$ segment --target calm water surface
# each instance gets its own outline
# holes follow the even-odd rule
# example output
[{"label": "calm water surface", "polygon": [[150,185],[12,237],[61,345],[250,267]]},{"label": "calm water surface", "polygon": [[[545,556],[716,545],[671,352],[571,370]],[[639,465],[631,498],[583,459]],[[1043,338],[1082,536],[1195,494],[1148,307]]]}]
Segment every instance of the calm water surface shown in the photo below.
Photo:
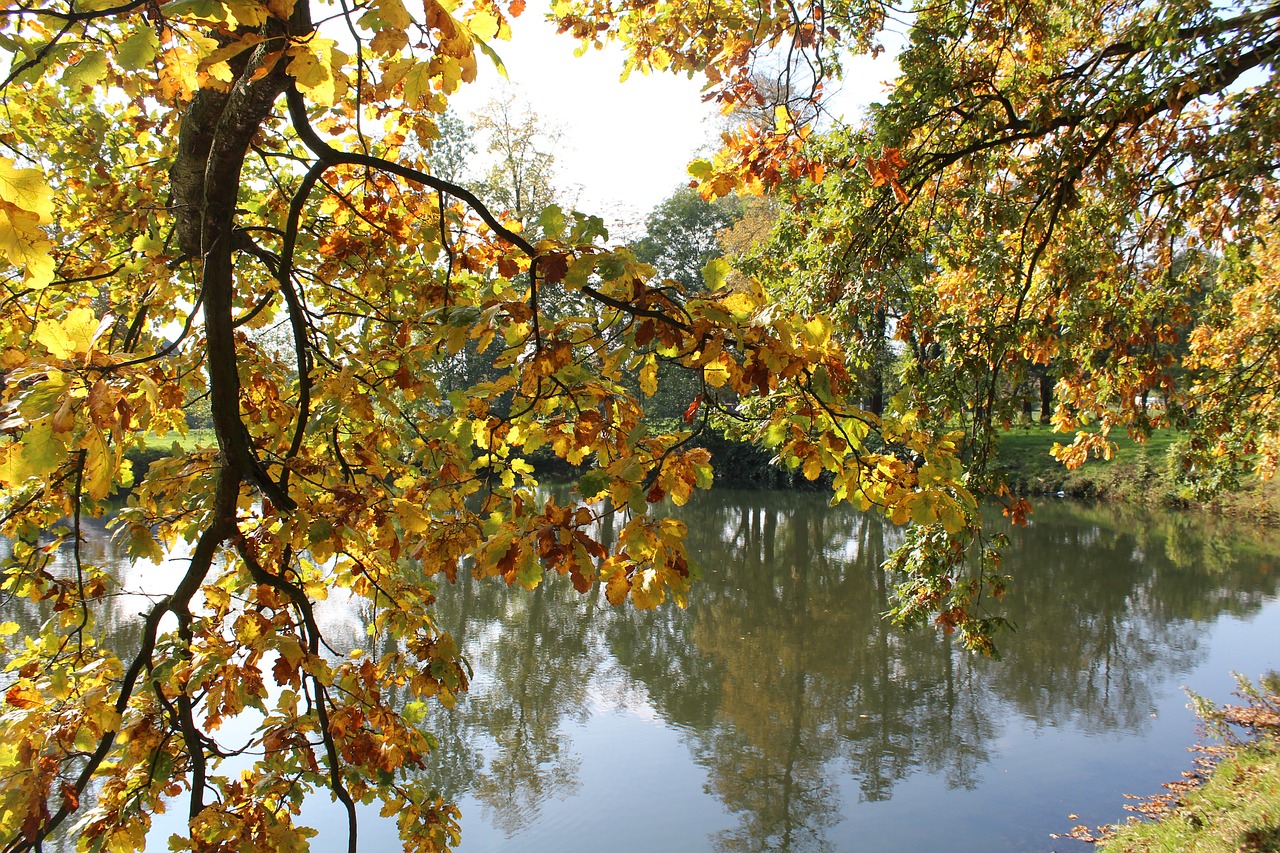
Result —
[{"label": "calm water surface", "polygon": [[[1233,669],[1253,677],[1280,666],[1280,539],[1197,516],[1042,502],[1026,530],[1012,529],[1006,566],[1015,579],[1005,604],[1019,631],[1002,637],[1002,660],[972,658],[939,633],[898,631],[878,617],[887,607],[886,579],[876,569],[898,534],[877,518],[829,506],[817,495],[718,491],[682,511],[703,576],[686,608],[645,613],[611,608],[601,595],[579,596],[567,584],[549,583],[530,593],[472,581],[440,590],[441,621],[468,654],[477,677],[455,712],[438,711],[430,722],[441,743],[433,772],[463,809],[463,853],[490,851],[922,851],[1068,851],[1086,846],[1049,837],[1076,824],[1123,820],[1124,793],[1153,794],[1192,763],[1187,748],[1198,737],[1183,685],[1220,701],[1230,699]],[[317,798],[303,819],[320,830],[316,851],[345,849],[344,821],[337,807]],[[352,646],[367,644],[359,612],[332,599],[320,611],[330,630]],[[363,851],[398,850],[395,826],[369,809],[360,828]],[[139,586],[155,568],[123,566]],[[156,850],[175,827],[158,825]]]}]

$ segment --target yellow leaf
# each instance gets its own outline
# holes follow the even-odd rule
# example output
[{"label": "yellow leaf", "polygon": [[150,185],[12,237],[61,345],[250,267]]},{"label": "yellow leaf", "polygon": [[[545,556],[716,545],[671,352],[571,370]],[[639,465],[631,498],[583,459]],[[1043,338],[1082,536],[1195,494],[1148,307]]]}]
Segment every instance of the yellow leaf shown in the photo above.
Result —
[{"label": "yellow leaf", "polygon": [[200,69],[207,69],[218,64],[223,63],[263,41],[264,37],[254,34],[248,34],[228,45],[220,47],[201,59],[199,65]]},{"label": "yellow leaf", "polygon": [[314,37],[306,42],[291,45],[286,51],[292,58],[286,71],[294,78],[299,89],[308,95],[316,103],[325,106],[333,106],[336,95],[336,88],[331,65],[332,50],[336,42],[330,39]]},{"label": "yellow leaf", "polygon": [[915,523],[925,525],[932,524],[938,521],[937,509],[933,500],[927,494],[916,494],[906,502],[910,505],[911,518]]},{"label": "yellow leaf", "polygon": [[821,475],[823,468],[820,456],[815,453],[806,457],[803,464],[803,474],[807,480],[815,480]]},{"label": "yellow leaf", "polygon": [[482,8],[475,11],[468,23],[473,35],[483,41],[489,41],[497,34],[499,27],[499,21],[496,16],[486,9]]},{"label": "yellow leaf", "polygon": [[76,411],[78,407],[77,401],[69,395],[55,413],[51,421],[52,431],[56,434],[68,433],[74,428]]},{"label": "yellow leaf", "polygon": [[631,582],[631,598],[633,605],[639,609],[653,609],[665,600],[665,587],[655,569],[649,568],[636,573]]},{"label": "yellow leaf", "polygon": [[26,430],[18,444],[3,448],[6,452],[0,464],[0,485],[12,487],[22,484],[28,477],[44,477],[66,460],[66,446],[53,433],[50,417]]},{"label": "yellow leaf", "polygon": [[732,270],[732,265],[726,260],[722,258],[713,258],[704,265],[702,272],[704,284],[708,292],[713,292],[723,287],[729,274]]},{"label": "yellow leaf", "polygon": [[[430,67],[425,63],[419,63],[412,66],[404,76],[404,100],[406,105],[415,106],[423,97],[431,95],[431,82],[434,76]],[[453,64],[452,60],[444,59],[446,63]]]},{"label": "yellow leaf", "polygon": [[43,320],[39,322],[33,335],[34,340],[45,347],[54,358],[69,359],[78,354],[88,352],[97,336],[101,325],[91,309],[86,307],[78,307],[71,310],[63,321]]},{"label": "yellow leaf", "polygon": [[238,24],[246,28],[255,28],[260,26],[268,20],[268,10],[261,4],[252,0],[231,0],[225,4]]},{"label": "yellow leaf", "polygon": [[379,0],[375,5],[378,18],[394,29],[405,30],[413,23],[412,17],[401,0]]},{"label": "yellow leaf", "polygon": [[114,458],[105,440],[102,431],[95,426],[90,428],[86,434],[82,447],[86,452],[84,474],[84,486],[91,499],[100,500],[110,496],[114,471]]},{"label": "yellow leaf", "polygon": [[945,501],[938,509],[938,519],[949,534],[955,534],[964,528],[966,522],[962,510],[954,501]]},{"label": "yellow leaf", "polygon": [[135,525],[130,527],[130,537],[128,547],[129,557],[140,560],[144,559],[159,564],[164,561],[164,552],[159,543],[146,527],[142,525]]},{"label": "yellow leaf", "polygon": [[39,169],[30,168],[14,169],[14,161],[0,156],[0,200],[10,203],[19,209],[36,214],[39,224],[47,224],[52,221],[53,207],[52,194],[44,179],[43,174]]},{"label": "yellow leaf", "polygon": [[105,53],[101,51],[93,51],[86,54],[76,62],[65,69],[61,77],[61,83],[68,88],[75,87],[86,91],[94,87],[100,82],[107,72],[107,58]]},{"label": "yellow leaf", "polygon": [[723,305],[735,319],[741,321],[747,319],[758,307],[757,301],[749,294],[742,292],[736,292],[722,299]]},{"label": "yellow leaf", "polygon": [[55,268],[51,252],[52,246],[39,226],[52,222],[53,204],[51,194],[39,169],[13,169],[13,161],[0,156],[0,256],[24,271],[25,284],[33,288],[42,288],[53,280]]},{"label": "yellow leaf", "polygon": [[658,391],[657,374],[657,366],[655,358],[651,355],[646,357],[645,361],[639,372],[638,378],[641,391],[647,396],[652,396]]},{"label": "yellow leaf", "polygon": [[430,520],[417,505],[407,500],[397,499],[393,504],[397,515],[405,529],[411,533],[421,533],[430,528]]},{"label": "yellow leaf", "polygon": [[820,347],[826,345],[830,338],[832,327],[830,320],[826,317],[819,315],[807,322],[803,328],[807,342],[813,346]]}]

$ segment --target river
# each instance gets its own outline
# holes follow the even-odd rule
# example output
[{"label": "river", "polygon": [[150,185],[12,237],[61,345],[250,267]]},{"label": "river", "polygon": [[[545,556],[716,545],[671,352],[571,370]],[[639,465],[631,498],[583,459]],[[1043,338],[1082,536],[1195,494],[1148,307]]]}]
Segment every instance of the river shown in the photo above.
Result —
[{"label": "river", "polygon": [[[531,592],[470,580],[440,591],[440,621],[459,641],[476,671],[472,689],[454,711],[436,710],[427,723],[441,740],[431,771],[463,810],[461,853],[492,851],[923,851],[1068,851],[1085,846],[1050,834],[1126,818],[1124,794],[1152,794],[1190,768],[1197,729],[1183,686],[1222,702],[1231,699],[1233,670],[1254,677],[1280,667],[1280,536],[1202,516],[1043,500],[1026,528],[1011,528],[1005,566],[1014,579],[1002,608],[1018,629],[1000,637],[1001,659],[973,658],[940,632],[897,630],[881,618],[890,594],[878,565],[899,534],[888,524],[807,494],[715,491],[681,510],[702,575],[684,611],[669,606],[650,613],[611,607],[601,594],[577,595],[567,583],[548,583]],[[340,808],[317,797],[304,810],[304,822],[321,829],[311,848],[322,853],[345,848]],[[365,643],[360,612],[332,598],[318,611],[326,626],[353,646]],[[394,823],[367,809],[361,827],[361,850],[398,850]],[[161,851],[177,811],[158,819],[151,848]],[[142,587],[153,567],[120,565],[120,573]],[[131,620],[125,598],[114,623],[127,632]]]}]

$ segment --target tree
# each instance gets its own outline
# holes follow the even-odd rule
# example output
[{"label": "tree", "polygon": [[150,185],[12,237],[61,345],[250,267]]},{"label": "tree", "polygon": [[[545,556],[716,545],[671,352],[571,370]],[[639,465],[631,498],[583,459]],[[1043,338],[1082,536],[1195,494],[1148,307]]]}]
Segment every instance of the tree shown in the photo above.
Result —
[{"label": "tree", "polygon": [[[492,201],[444,176],[429,154],[451,96],[474,76],[525,2],[406,5],[396,0],[318,11],[306,0],[128,0],[117,5],[41,0],[7,5],[0,38],[15,60],[3,80],[6,124],[0,130],[1,525],[13,542],[2,594],[49,608],[38,631],[4,623],[5,703],[0,719],[0,844],[9,851],[37,849],[75,815],[86,846],[137,850],[153,813],[184,797],[189,823],[179,849],[296,849],[307,833],[293,824],[307,790],[329,789],[348,815],[348,849],[357,849],[357,804],[377,800],[398,817],[407,849],[440,850],[455,844],[457,809],[416,770],[433,748],[423,703],[453,701],[470,677],[453,641],[432,620],[433,585],[467,571],[535,589],[549,570],[644,609],[685,597],[690,580],[682,523],[655,511],[666,497],[681,505],[713,478],[707,454],[686,444],[715,408],[693,400],[683,432],[651,430],[623,379],[634,372],[641,397],[657,392],[659,360],[675,360],[738,399],[733,421],[811,479],[829,475],[835,498],[912,525],[888,566],[899,575],[904,621],[930,619],[972,648],[991,649],[989,600],[1004,591],[996,553],[979,525],[976,496],[1006,366],[1070,353],[1071,372],[1060,372],[1058,422],[1068,430],[1088,416],[1145,430],[1152,415],[1135,401],[1162,383],[1176,329],[1189,321],[1185,279],[1167,275],[1169,258],[1190,246],[1218,257],[1231,241],[1250,262],[1224,263],[1211,304],[1239,312],[1191,335],[1193,380],[1227,384],[1180,409],[1228,459],[1257,449],[1271,427],[1271,386],[1219,348],[1269,325],[1273,263],[1251,250],[1257,219],[1273,210],[1278,6],[1240,4],[994,0],[933,3],[916,11],[901,83],[869,129],[816,136],[797,93],[818,94],[843,50],[872,50],[889,8],[874,0],[784,5],[558,0],[551,17],[585,47],[619,41],[629,70],[706,73],[710,97],[730,110],[763,104],[758,65],[783,51],[815,84],[789,87],[772,124],[748,123],[726,134],[724,151],[690,167],[706,196],[784,188],[801,204],[783,228],[824,250],[838,277],[787,257],[736,289],[679,295],[628,249],[605,247],[600,220],[520,196]],[[137,645],[120,651],[97,641],[95,606],[115,590],[81,547],[83,522],[132,487],[113,525],[139,558],[185,551],[186,563],[144,611]],[[844,319],[882,312],[913,355],[906,392],[879,414],[860,406],[854,372],[868,359]],[[337,589],[377,611],[369,653],[341,659],[329,653],[312,604]],[[218,446],[161,459],[136,483],[124,451],[186,425],[186,410],[207,397]],[[568,502],[536,491],[525,456],[542,446],[587,469]],[[494,353],[499,374],[445,387],[450,366],[465,348]],[[768,299],[795,274],[800,311]],[[247,713],[261,722],[239,742],[225,722]],[[1069,460],[1106,443],[1095,433],[1062,453]],[[218,772],[232,754],[251,764],[238,779]],[[592,533],[604,518],[617,523],[608,544]],[[548,313],[568,296],[591,310]],[[50,562],[61,547],[71,553],[69,572]],[[969,417],[968,443],[953,426]]]},{"label": "tree", "polygon": [[[1173,420],[1200,433],[1199,442],[1238,462],[1266,435],[1185,396],[1195,382],[1176,387],[1176,346],[1200,320],[1202,287],[1178,269],[1188,250],[1212,258],[1256,240],[1273,207],[1276,161],[1267,155],[1278,133],[1274,60],[1280,45],[1280,8],[1268,3],[1094,3],[993,2],[932,4],[914,17],[899,79],[887,103],[874,109],[867,127],[830,133],[812,156],[840,171],[840,178],[802,189],[783,251],[819,265],[808,286],[840,300],[850,316],[861,316],[870,302],[896,306],[897,334],[915,351],[913,406],[943,418],[977,412],[971,439],[979,464],[987,454],[991,426],[1004,418],[999,390],[1027,371],[1058,363],[1058,425],[1066,431],[1091,424],[1061,456],[1076,465],[1091,452],[1106,453],[1108,430],[1122,426],[1141,436],[1162,420],[1145,404],[1153,394],[1170,401]],[[820,261],[804,251],[818,242],[833,248]],[[1258,401],[1257,390],[1234,385],[1230,393]],[[846,166],[853,157],[868,180],[854,177]],[[899,279],[895,294],[885,295],[887,278]]]},{"label": "tree", "polygon": [[[1110,452],[1109,431],[1123,427],[1140,439],[1157,425],[1172,424],[1190,431],[1184,466],[1202,488],[1220,488],[1248,465],[1269,476],[1273,468],[1277,412],[1266,346],[1246,348],[1224,328],[1249,329],[1249,339],[1270,340],[1275,280],[1261,265],[1223,266],[1209,295],[1201,273],[1185,274],[1181,260],[1196,254],[1204,272],[1254,251],[1274,215],[1277,161],[1269,155],[1280,131],[1274,59],[1280,47],[1280,6],[1263,3],[1143,2],[1098,3],[987,0],[923,5],[913,13],[895,87],[865,124],[816,135],[791,109],[780,111],[773,135],[748,128],[730,136],[725,151],[689,167],[705,197],[781,185],[784,211],[771,247],[745,266],[762,284],[802,311],[828,311],[847,350],[847,373],[865,377],[881,359],[884,328],[903,346],[902,388],[885,413],[936,429],[962,424],[967,483],[987,493],[1005,493],[999,470],[990,465],[998,430],[1016,411],[1018,387],[1051,365],[1057,382],[1054,425],[1077,436],[1054,453],[1069,466]],[[889,565],[909,573],[899,594],[941,610],[944,627],[956,611],[939,602],[972,604],[980,590],[1002,591],[996,554],[973,560],[962,556],[984,539],[916,525]],[[898,615],[907,623],[927,617],[908,604]],[[1009,514],[1022,518],[1029,505],[1008,499]],[[969,575],[965,561],[991,568]]]},{"label": "tree", "polygon": [[465,121],[450,111],[445,111],[436,121],[438,136],[430,140],[428,162],[430,173],[453,184],[462,184],[466,177],[470,158],[477,152],[473,141],[474,129]]},{"label": "tree", "polygon": [[[722,255],[717,234],[735,221],[741,207],[735,196],[709,203],[688,187],[682,187],[657,206],[646,219],[646,234],[632,246],[636,259],[655,268],[655,278],[684,298],[689,294],[704,295],[709,291],[708,273],[711,287],[722,287],[728,263],[719,260]],[[677,357],[662,360],[659,365],[657,390],[644,401],[645,414],[650,418],[675,419],[682,417],[694,401],[706,399],[707,390],[698,372],[682,368]],[[720,261],[717,267],[707,268],[712,261]]]},{"label": "tree", "polygon": [[719,241],[719,233],[733,225],[741,216],[741,202],[732,197],[712,202],[706,201],[689,187],[682,187],[657,206],[647,218],[645,236],[634,245],[636,259],[654,266],[659,276],[673,280],[687,291],[706,290],[703,270],[707,263],[723,254]]},{"label": "tree", "polygon": [[478,188],[494,207],[503,209],[527,230],[534,228],[538,215],[547,207],[561,201],[556,185],[556,168],[554,150],[560,140],[560,131],[549,127],[527,104],[519,102],[514,95],[490,102],[475,118],[475,127],[486,137],[485,148],[492,161]]},{"label": "tree", "polygon": [[[446,176],[432,152],[449,101],[525,5],[478,1],[450,9],[431,0],[418,12],[395,0],[320,12],[306,0],[93,4],[45,0],[6,6],[0,37],[15,59],[3,80],[6,123],[0,131],[0,367],[3,371],[0,523],[15,545],[4,569],[3,596],[49,608],[38,630],[4,622],[5,700],[0,720],[0,847],[32,851],[75,818],[81,844],[115,851],[140,849],[152,814],[184,800],[189,830],[177,849],[298,849],[309,834],[294,823],[307,791],[327,788],[348,815],[348,850],[357,850],[357,804],[378,800],[398,818],[406,849],[443,850],[457,842],[457,808],[419,772],[435,742],[422,726],[424,702],[452,703],[470,673],[432,614],[435,584],[465,570],[534,589],[547,571],[568,574],[579,591],[602,585],[611,604],[683,602],[691,578],[680,523],[651,510],[666,497],[680,505],[713,478],[706,452],[687,447],[688,432],[651,432],[621,379],[635,371],[642,394],[655,392],[659,354],[700,372],[706,386],[761,399],[757,428],[810,477],[834,470],[840,498],[882,507],[898,521],[927,516],[959,531],[975,499],[951,473],[954,447],[900,421],[873,426],[928,463],[918,469],[865,446],[871,423],[840,406],[842,359],[828,324],[769,308],[759,288],[679,298],[627,249],[604,249],[600,220],[550,207],[537,214],[537,244],[519,226],[533,199],[487,201]],[[587,44],[617,37],[638,69],[706,70],[725,104],[742,98],[752,55],[786,40],[807,51],[819,10],[709,15],[669,3],[603,8],[558,4],[559,26]],[[131,489],[112,525],[138,559],[186,553],[169,589],[153,591],[133,647],[117,649],[98,641],[98,605],[116,590],[82,548],[83,522]],[[312,605],[337,589],[376,612],[369,649],[348,658],[331,655]],[[172,454],[136,480],[124,451],[185,427],[187,410],[207,398],[218,447]],[[537,492],[524,456],[542,446],[588,469],[569,502]],[[452,359],[466,347],[495,352],[500,375],[445,389]],[[594,310],[549,317],[544,300],[570,293]],[[613,542],[593,538],[594,524],[617,515]],[[221,771],[231,755],[248,765],[237,778]],[[860,39],[864,20],[853,13],[845,30]],[[69,572],[50,563],[59,550],[70,553]],[[225,723],[249,714],[249,735]],[[283,346],[262,338],[273,327],[285,333]]]}]

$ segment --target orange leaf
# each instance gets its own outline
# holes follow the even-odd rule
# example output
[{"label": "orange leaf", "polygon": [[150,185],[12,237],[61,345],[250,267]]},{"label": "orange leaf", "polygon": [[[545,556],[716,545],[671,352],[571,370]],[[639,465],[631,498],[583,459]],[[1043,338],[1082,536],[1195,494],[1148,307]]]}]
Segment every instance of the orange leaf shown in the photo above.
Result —
[{"label": "orange leaf", "polygon": [[80,800],[79,793],[73,785],[65,781],[61,783],[61,795],[63,807],[70,813],[78,809]]},{"label": "orange leaf", "polygon": [[691,424],[694,419],[702,401],[703,396],[700,392],[693,400],[684,413],[683,418],[686,423]]},{"label": "orange leaf", "polygon": [[40,707],[43,705],[43,697],[40,692],[28,686],[19,684],[10,688],[6,695],[6,702],[13,707],[24,710]]}]

